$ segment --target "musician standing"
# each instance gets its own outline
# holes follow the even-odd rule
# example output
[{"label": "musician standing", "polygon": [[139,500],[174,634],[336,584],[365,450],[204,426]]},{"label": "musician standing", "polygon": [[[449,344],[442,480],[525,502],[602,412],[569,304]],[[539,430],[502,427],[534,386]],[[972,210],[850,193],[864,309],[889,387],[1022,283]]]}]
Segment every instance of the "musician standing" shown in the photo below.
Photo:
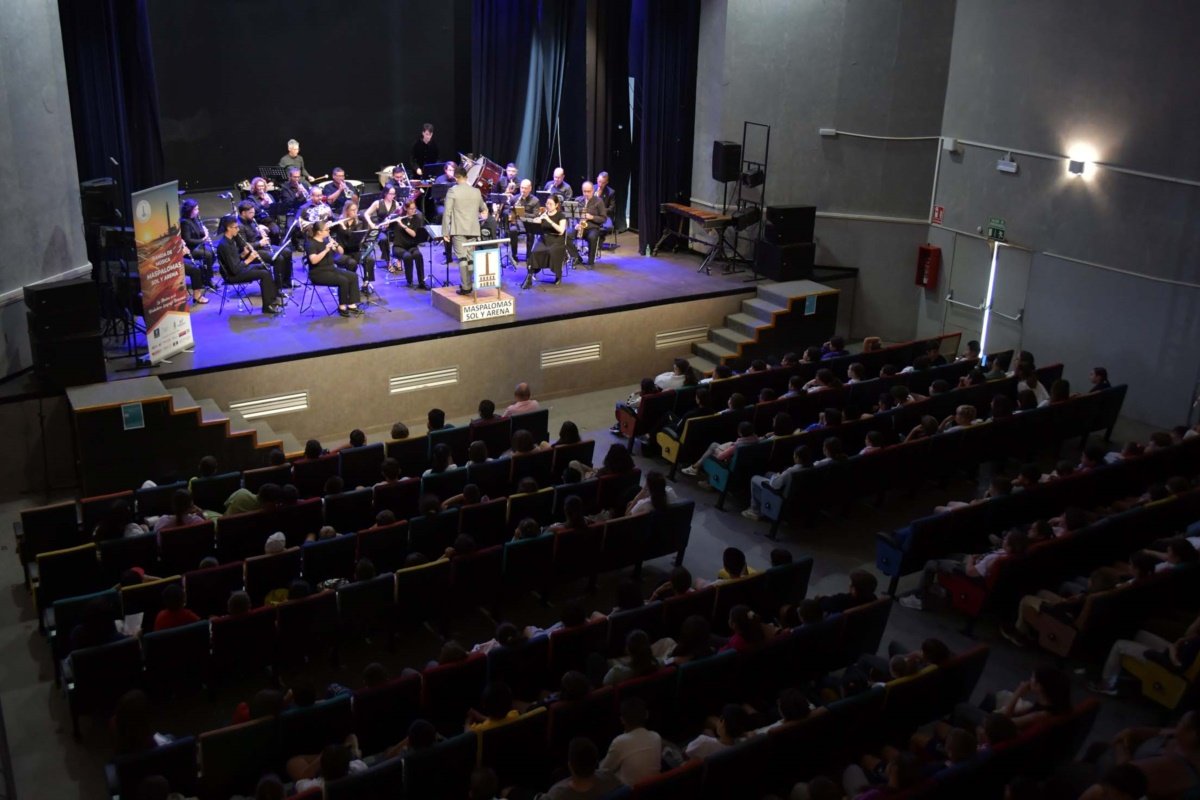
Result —
[{"label": "musician standing", "polygon": [[423,257],[419,246],[425,237],[425,219],[418,209],[416,200],[411,198],[405,204],[403,215],[395,225],[395,246],[394,253],[402,260],[407,287],[413,287],[412,276],[414,265],[417,276],[417,289],[429,289],[425,282]]},{"label": "musician standing", "polygon": [[[366,233],[367,225],[359,219],[359,200],[347,200],[337,221],[341,223],[335,228],[330,228],[330,233],[342,247],[343,255],[335,255],[334,260],[335,266],[358,275],[363,242]],[[371,286],[374,281],[374,258],[362,259],[362,294],[371,294],[373,290]]]},{"label": "musician standing", "polygon": [[437,144],[433,141],[434,127],[431,123],[423,123],[421,134],[414,144],[412,150],[412,165],[417,176],[423,176],[423,165],[435,163],[440,159]]},{"label": "musician standing", "polygon": [[294,139],[290,139],[287,143],[287,154],[280,158],[278,167],[287,169],[293,167],[297,167],[306,181],[311,182],[314,178],[307,170],[305,166],[304,159],[300,154],[300,145],[298,141]]},{"label": "musician standing", "polygon": [[559,167],[554,170],[552,179],[544,186],[544,190],[563,198],[569,199],[574,197],[573,189],[570,184],[565,181],[565,173],[562,167]]},{"label": "musician standing", "polygon": [[[540,204],[538,199],[532,190],[532,182],[527,179],[520,181],[519,193],[506,202],[506,208],[509,212],[509,224],[510,254],[514,261],[518,261],[518,243],[523,233],[525,240],[525,259],[527,260],[534,247],[535,233],[525,230],[524,219],[531,219],[537,214]],[[512,210],[519,207],[523,209],[521,218]]]},{"label": "musician standing", "polygon": [[466,170],[457,166],[454,170],[455,185],[447,192],[442,223],[444,240],[450,244],[453,254],[459,265],[460,283],[458,294],[465,295],[472,291],[471,281],[470,248],[464,248],[465,244],[479,239],[481,231],[480,222],[488,216],[487,206],[480,192],[468,184]]},{"label": "musician standing", "polygon": [[535,274],[544,268],[552,269],[555,275],[554,285],[560,284],[562,279],[562,266],[565,254],[564,237],[567,221],[561,210],[561,201],[558,195],[553,194],[546,199],[545,213],[532,221],[542,223],[544,229],[538,244],[529,255],[527,276],[521,288],[528,289],[532,287]]},{"label": "musician standing", "polygon": [[259,262],[257,253],[251,248],[250,252],[244,256],[237,240],[239,228],[238,216],[227,215],[221,218],[220,227],[223,234],[216,250],[216,257],[220,264],[223,279],[230,284],[259,282],[262,301],[262,311],[266,314],[277,314],[282,312],[278,302],[276,285],[270,272]]},{"label": "musician standing", "polygon": [[[366,210],[363,215],[367,225],[371,231],[378,231],[381,225],[389,219],[397,216],[400,211],[400,207],[396,200],[397,188],[390,183],[383,190],[380,195]],[[387,265],[387,270],[392,273],[399,272],[399,263],[392,251],[392,241],[395,235],[393,226],[389,226],[386,230],[378,234],[377,242],[379,251]]]},{"label": "musician standing", "polygon": [[581,233],[577,225],[576,232],[577,236],[581,235],[588,243],[588,254],[587,265],[593,267],[602,236],[611,225],[605,204],[595,192],[592,182],[585,181],[581,186],[583,194],[580,200],[582,214],[580,224],[584,228]]},{"label": "musician standing", "polygon": [[357,200],[357,195],[353,187],[346,182],[344,169],[336,166],[331,173],[332,182],[324,188],[324,194],[326,201],[333,210],[340,213],[348,200]]},{"label": "musician standing", "polygon": [[237,238],[240,257],[247,257],[249,248],[257,252],[261,265],[271,265],[275,282],[281,294],[285,293],[292,287],[292,261],[293,251],[290,246],[284,246],[272,260],[270,250],[270,239],[266,228],[258,224],[255,218],[256,207],[251,200],[240,201],[237,207],[238,212],[239,230]]},{"label": "musician standing", "polygon": [[311,237],[305,243],[305,251],[308,264],[309,279],[312,284],[336,287],[338,295],[338,311],[341,316],[347,317],[364,313],[356,306],[360,299],[357,276],[343,269],[337,268],[336,261],[337,256],[342,254],[342,248],[330,235],[327,222],[322,220],[314,223]]},{"label": "musician standing", "polygon": [[199,218],[200,211],[198,203],[195,199],[187,198],[180,204],[180,235],[188,249],[192,259],[201,263],[206,271],[211,275],[214,261],[213,245],[209,231]]}]

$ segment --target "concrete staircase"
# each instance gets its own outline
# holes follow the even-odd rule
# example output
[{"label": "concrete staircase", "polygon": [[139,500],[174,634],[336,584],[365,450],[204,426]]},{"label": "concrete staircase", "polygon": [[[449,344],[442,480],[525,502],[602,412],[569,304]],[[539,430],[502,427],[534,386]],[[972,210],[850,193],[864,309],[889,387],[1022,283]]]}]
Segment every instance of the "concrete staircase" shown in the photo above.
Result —
[{"label": "concrete staircase", "polygon": [[693,343],[691,363],[699,372],[710,373],[719,364],[724,363],[743,368],[751,360],[768,355],[774,346],[782,345],[780,334],[792,327],[789,323],[791,317],[803,314],[804,297],[827,288],[808,280],[758,284],[756,297],[742,301],[742,311],[725,316],[725,326],[709,329],[709,341]]},{"label": "concrete staircase", "polygon": [[290,433],[274,431],[267,422],[260,420],[247,420],[236,410],[221,410],[216,402],[210,399],[195,400],[185,386],[166,389],[172,399],[172,407],[175,412],[198,409],[201,425],[216,425],[226,423],[228,436],[241,436],[251,433],[255,438],[256,447],[279,447],[287,455],[303,452],[303,444]]}]

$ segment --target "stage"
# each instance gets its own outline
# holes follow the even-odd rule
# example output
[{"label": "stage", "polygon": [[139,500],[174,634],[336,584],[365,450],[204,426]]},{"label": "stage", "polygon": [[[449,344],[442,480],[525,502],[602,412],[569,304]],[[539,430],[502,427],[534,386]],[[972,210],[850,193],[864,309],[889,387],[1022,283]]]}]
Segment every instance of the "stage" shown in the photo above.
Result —
[{"label": "stage", "polygon": [[[525,274],[524,262],[503,271],[503,289],[516,297],[516,316],[462,323],[432,305],[430,292],[407,287],[403,275],[393,275],[378,266],[374,293],[364,315],[350,318],[327,314],[319,301],[302,313],[299,307],[302,292],[297,289],[283,316],[262,315],[257,284],[249,284],[254,311],[246,313],[231,294],[220,314],[220,293],[209,293],[209,304],[190,306],[195,345],[191,351],[176,354],[155,367],[137,366],[118,340],[108,340],[109,380],[154,374],[165,379],[326,356],[487,331],[741,294],[753,295],[757,283],[747,282],[750,272],[722,274],[719,266],[709,275],[697,272],[701,259],[694,254],[668,253],[652,257],[636,252],[636,233],[626,232],[615,250],[605,250],[593,269],[580,265],[565,274],[562,284],[551,286],[552,273],[546,271],[530,290],[519,289]],[[435,245],[433,270],[426,264],[426,280],[433,272],[439,285],[446,274],[440,247]],[[330,311],[336,307],[323,286],[319,288]],[[301,280],[304,267],[296,257],[296,279]],[[457,286],[457,269],[451,265],[450,283]]]}]

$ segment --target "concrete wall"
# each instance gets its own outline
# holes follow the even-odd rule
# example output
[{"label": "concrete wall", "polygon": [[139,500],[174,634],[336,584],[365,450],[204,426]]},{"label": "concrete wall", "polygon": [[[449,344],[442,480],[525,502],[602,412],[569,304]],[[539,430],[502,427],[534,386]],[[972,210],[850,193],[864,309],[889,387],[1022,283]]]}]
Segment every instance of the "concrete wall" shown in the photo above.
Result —
[{"label": "concrete wall", "polygon": [[[1022,341],[1041,360],[1064,361],[1071,384],[1081,387],[1092,365],[1107,365],[1114,380],[1132,384],[1124,412],[1133,419],[1162,426],[1183,422],[1200,368],[1200,272],[1195,265],[1200,254],[1200,188],[1096,168],[1090,181],[1068,175],[1065,161],[1013,154],[1021,170],[1014,176],[995,171],[998,152],[967,145],[961,155],[942,159],[937,194],[949,227],[972,232],[994,215],[1006,219],[1009,239],[1033,250],[1028,273]],[[943,126],[945,136],[1039,153],[1064,154],[1079,143],[1092,146],[1098,160],[1126,168],[1200,181],[1200,118],[1194,100],[1200,90],[1200,54],[1193,42],[1200,25],[1200,5],[1179,1],[1146,6],[1111,0],[1095,0],[1084,7],[1069,2],[958,0]],[[987,258],[955,258],[954,279],[978,283]],[[921,309],[919,329],[930,330],[941,309],[933,292]],[[969,237],[931,230],[930,238],[961,251]],[[1097,263],[1090,267],[1047,254]]]},{"label": "concrete wall", "polygon": [[[672,358],[690,356],[690,345],[660,350],[655,347],[655,333],[707,323],[718,328],[726,315],[740,310],[741,301],[754,296],[753,288],[744,294],[482,332],[476,335],[427,340],[388,348],[352,352],[308,362],[294,361],[163,381],[170,387],[185,385],[195,399],[210,398],[226,409],[230,402],[308,389],[309,410],[268,418],[273,430],[290,432],[302,441],[317,434],[391,425],[395,420],[424,427],[426,411],[434,406],[442,408],[452,420],[475,414],[480,399],[491,398],[502,408],[509,402],[515,380],[528,380],[536,398],[543,401],[610,387],[625,387],[669,369]],[[454,366],[460,365],[458,384],[389,395],[388,377]],[[601,359],[583,363],[542,369],[539,362],[543,350],[595,343],[601,342]],[[482,351],[503,356],[481,358]]]},{"label": "concrete wall", "polygon": [[[821,2],[783,2],[779,0],[705,0],[702,10],[692,195],[698,201],[720,205],[722,186],[711,179],[710,150],[713,139],[741,141],[744,120],[771,125],[766,204],[814,203],[822,213],[927,220],[936,147],[933,141],[889,141],[819,137],[819,127],[892,136],[937,135],[940,129],[954,15],[954,0],[825,0]],[[874,334],[890,339],[909,339],[915,330],[917,299],[910,286],[917,245],[925,240],[925,228],[866,219],[821,219],[817,229],[819,263],[860,268],[851,336]]]},{"label": "concrete wall", "polygon": [[0,376],[10,374],[31,364],[20,288],[26,284],[55,277],[87,265],[72,128],[57,4],[43,0],[25,0],[6,4],[0,18],[0,146],[0,214],[0,241],[5,249],[0,271]]}]

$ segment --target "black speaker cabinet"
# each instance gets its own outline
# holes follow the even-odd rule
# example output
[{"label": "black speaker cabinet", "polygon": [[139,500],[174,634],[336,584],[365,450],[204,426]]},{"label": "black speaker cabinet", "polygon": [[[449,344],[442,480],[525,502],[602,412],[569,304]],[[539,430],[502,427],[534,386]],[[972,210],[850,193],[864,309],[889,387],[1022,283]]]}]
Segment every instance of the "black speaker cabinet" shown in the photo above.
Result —
[{"label": "black speaker cabinet", "polygon": [[25,304],[30,311],[44,319],[72,319],[81,317],[91,322],[93,328],[98,328],[100,312],[99,292],[97,283],[89,278],[76,279],[41,283],[25,286],[23,290]]},{"label": "black speaker cabinet", "polygon": [[767,206],[763,238],[771,243],[779,245],[789,245],[814,241],[814,231],[816,207],[797,205]]},{"label": "black speaker cabinet", "polygon": [[741,145],[735,142],[723,141],[714,141],[712,153],[712,179],[721,182],[730,182],[739,180],[741,170]]},{"label": "black speaker cabinet", "polygon": [[38,339],[31,330],[30,340],[35,374],[42,379],[59,387],[63,387],[102,382],[106,380],[106,371],[102,338],[98,332],[89,334],[51,339]]},{"label": "black speaker cabinet", "polygon": [[815,253],[815,244],[811,242],[781,245],[766,240],[757,242],[755,253],[755,268],[759,274],[777,281],[808,279],[812,277]]}]

